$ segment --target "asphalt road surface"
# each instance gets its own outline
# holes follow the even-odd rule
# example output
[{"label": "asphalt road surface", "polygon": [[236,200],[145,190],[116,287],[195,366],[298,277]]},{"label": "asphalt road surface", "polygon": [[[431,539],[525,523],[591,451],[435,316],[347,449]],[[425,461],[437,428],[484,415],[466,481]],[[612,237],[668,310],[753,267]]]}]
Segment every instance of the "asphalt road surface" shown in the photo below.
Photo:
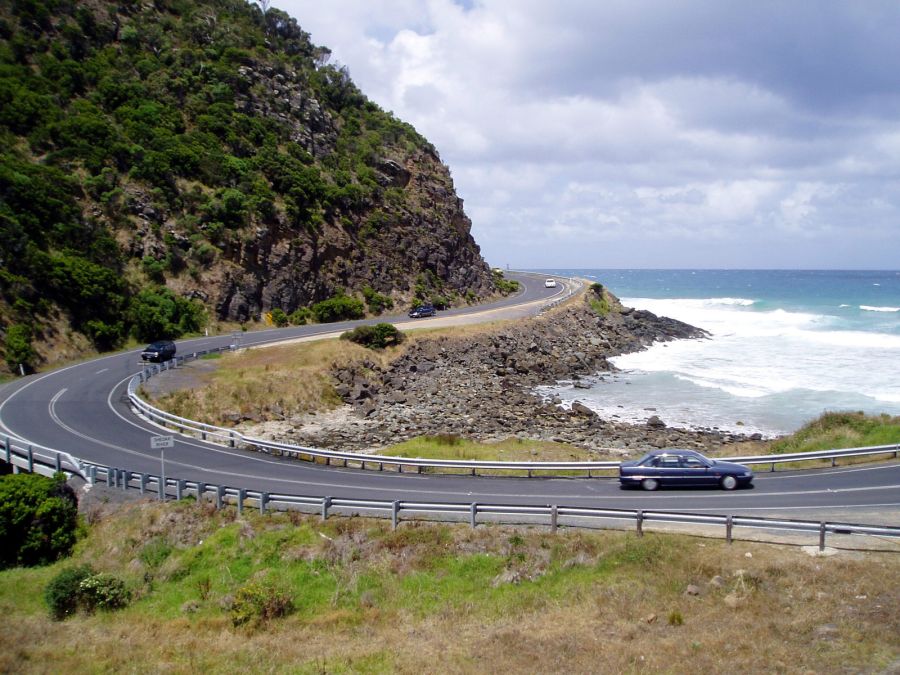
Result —
[{"label": "asphalt road surface", "polygon": [[[285,494],[388,500],[393,499],[473,503],[562,505],[754,515],[775,515],[811,519],[839,514],[848,520],[860,520],[853,515],[867,514],[866,522],[892,520],[900,510],[900,463],[820,470],[757,473],[753,488],[731,492],[695,489],[662,490],[658,492],[622,491],[613,478],[523,478],[404,474],[329,467],[223,447],[176,435],[175,447],[165,450],[165,473],[169,477]],[[0,432],[66,452],[89,462],[158,475],[161,451],[150,449],[150,435],[173,433],[132,414],[126,395],[127,382],[141,370],[140,349],[106,356],[11,382],[0,390]],[[390,321],[406,329],[517,318],[536,314],[547,303],[564,296],[574,282],[561,280],[557,288],[544,288],[544,276],[507,272],[507,277],[519,280],[524,288],[519,294],[488,305],[440,312],[436,317],[411,321],[404,315],[381,317],[376,321]],[[372,320],[279,329],[178,341],[178,354],[232,344],[237,340],[246,347],[296,338],[332,334]]]}]

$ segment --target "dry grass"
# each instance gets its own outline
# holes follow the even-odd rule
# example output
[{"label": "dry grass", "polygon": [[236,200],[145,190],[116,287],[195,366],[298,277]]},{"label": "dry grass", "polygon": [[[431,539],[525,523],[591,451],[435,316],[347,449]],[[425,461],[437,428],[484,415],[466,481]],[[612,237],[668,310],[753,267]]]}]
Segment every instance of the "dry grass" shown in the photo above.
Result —
[{"label": "dry grass", "polygon": [[[0,608],[8,618],[0,638],[0,672],[198,672],[387,672],[410,673],[529,672],[786,672],[892,672],[900,658],[900,588],[894,581],[900,565],[897,553],[845,553],[829,558],[810,558],[797,547],[701,540],[679,535],[560,531],[507,527],[403,523],[395,533],[385,521],[280,514],[236,520],[233,511],[217,512],[190,504],[138,504],[100,520],[74,557],[126,578],[138,597],[130,608],[114,614],[80,615],[64,622],[51,621],[39,600],[43,587],[62,566],[0,572]],[[296,609],[290,616],[253,627],[233,628],[225,607],[238,586],[262,575],[283,580],[292,592]],[[163,536],[174,550],[162,564],[149,568],[141,551],[148,541]]]},{"label": "dry grass", "polygon": [[181,389],[157,398],[155,403],[174,414],[216,425],[233,424],[235,415],[257,417],[268,420],[285,418],[308,412],[329,410],[341,405],[342,401],[335,391],[330,372],[336,366],[365,361],[382,363],[395,356],[396,349],[373,351],[347,341],[335,340],[320,340],[259,349],[251,349],[225,355],[216,361],[216,369],[198,375],[199,385],[189,389]]}]

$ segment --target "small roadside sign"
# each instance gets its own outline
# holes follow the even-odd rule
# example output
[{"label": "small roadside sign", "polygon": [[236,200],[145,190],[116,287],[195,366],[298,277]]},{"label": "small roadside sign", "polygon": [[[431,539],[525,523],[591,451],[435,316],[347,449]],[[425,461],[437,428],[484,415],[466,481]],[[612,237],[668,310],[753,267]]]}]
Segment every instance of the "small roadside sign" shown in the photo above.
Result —
[{"label": "small roadside sign", "polygon": [[174,447],[174,437],[170,435],[158,435],[150,437],[151,445],[151,449],[161,449]]}]

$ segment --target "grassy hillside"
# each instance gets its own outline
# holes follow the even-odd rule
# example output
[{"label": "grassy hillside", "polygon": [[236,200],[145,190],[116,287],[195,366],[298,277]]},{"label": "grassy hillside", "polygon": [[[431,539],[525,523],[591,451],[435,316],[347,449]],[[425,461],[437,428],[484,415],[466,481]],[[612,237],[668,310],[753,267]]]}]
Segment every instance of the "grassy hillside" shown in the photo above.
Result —
[{"label": "grassy hillside", "polygon": [[198,330],[209,318],[246,322],[274,309],[287,314],[343,293],[354,295],[376,313],[395,300],[438,297],[446,303],[485,296],[494,288],[447,172],[433,147],[415,130],[366,99],[344,69],[329,64],[329,49],[314,45],[296,21],[277,9],[263,10],[242,0],[74,1],[68,0],[18,0],[0,4],[0,327],[6,364],[32,366],[69,352],[114,348],[130,336],[144,341]]},{"label": "grassy hillside", "polygon": [[[140,669],[145,672],[459,672],[888,672],[900,656],[900,593],[892,580],[899,569],[896,554],[844,553],[828,558],[811,558],[796,547],[703,540],[676,535],[533,530],[525,528],[403,523],[396,532],[381,520],[250,513],[238,520],[234,509],[217,512],[189,501],[163,506],[150,502],[89,511],[90,528],[71,559],[48,567],[0,571],[0,607],[6,618],[0,638],[0,670],[7,672],[102,672]],[[51,619],[42,596],[47,585],[62,569],[85,563],[125,581],[132,594],[131,605],[117,612],[80,613],[61,622]]]}]

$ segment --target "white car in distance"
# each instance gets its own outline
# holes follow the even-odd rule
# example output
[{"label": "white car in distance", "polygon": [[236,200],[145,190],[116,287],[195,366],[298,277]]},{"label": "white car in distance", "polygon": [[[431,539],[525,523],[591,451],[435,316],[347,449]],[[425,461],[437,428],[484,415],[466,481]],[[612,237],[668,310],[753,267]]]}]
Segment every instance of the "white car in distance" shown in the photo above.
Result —
[{"label": "white car in distance", "polygon": [[545,282],[545,287],[548,288],[556,288],[557,284],[556,280],[552,278],[548,278]]}]

